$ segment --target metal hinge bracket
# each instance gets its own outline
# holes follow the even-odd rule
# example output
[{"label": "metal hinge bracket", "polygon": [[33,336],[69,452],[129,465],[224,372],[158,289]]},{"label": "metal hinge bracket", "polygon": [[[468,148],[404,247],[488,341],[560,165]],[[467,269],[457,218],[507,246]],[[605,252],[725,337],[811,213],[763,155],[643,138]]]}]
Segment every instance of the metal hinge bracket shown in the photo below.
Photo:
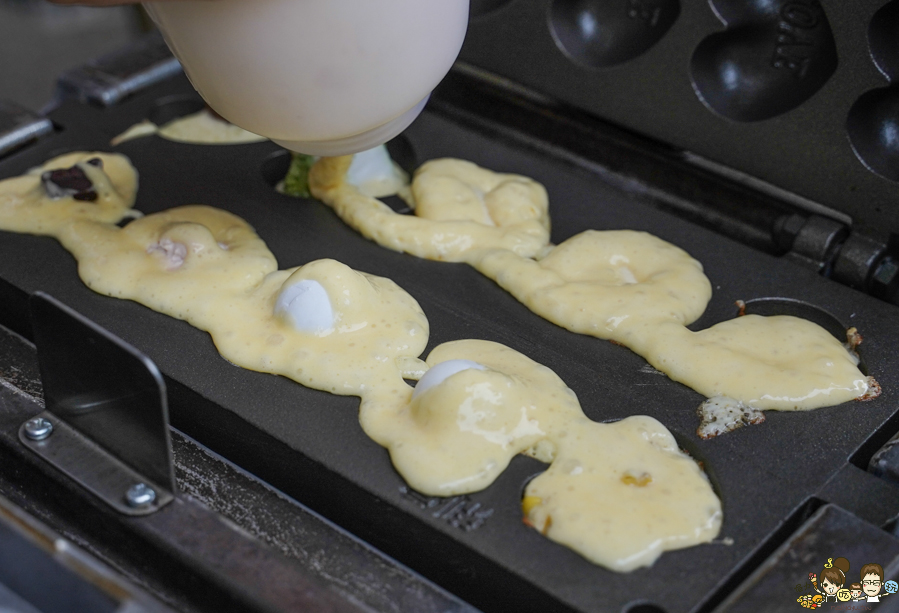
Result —
[{"label": "metal hinge bracket", "polygon": [[44,412],[21,425],[19,432],[20,441],[45,460],[118,511],[128,515],[144,515],[154,512],[172,500],[176,491],[172,458],[165,384],[156,365],[133,347],[48,295],[38,292],[30,300],[34,331],[46,407]]}]

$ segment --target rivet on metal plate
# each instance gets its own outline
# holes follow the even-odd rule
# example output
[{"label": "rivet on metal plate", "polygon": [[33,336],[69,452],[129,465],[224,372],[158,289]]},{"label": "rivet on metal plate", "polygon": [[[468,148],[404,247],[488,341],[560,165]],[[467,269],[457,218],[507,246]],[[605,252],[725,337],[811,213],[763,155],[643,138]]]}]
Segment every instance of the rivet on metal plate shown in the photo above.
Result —
[{"label": "rivet on metal plate", "polygon": [[24,435],[29,439],[35,441],[40,441],[45,439],[51,435],[53,431],[53,426],[51,422],[41,417],[36,417],[29,420],[24,424],[23,429]]}]

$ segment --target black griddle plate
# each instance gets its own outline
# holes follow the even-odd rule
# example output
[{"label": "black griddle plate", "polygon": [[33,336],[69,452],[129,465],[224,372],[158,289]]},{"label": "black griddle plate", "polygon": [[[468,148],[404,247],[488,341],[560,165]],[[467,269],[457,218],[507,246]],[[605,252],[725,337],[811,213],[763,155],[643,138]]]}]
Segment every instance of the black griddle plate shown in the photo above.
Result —
[{"label": "black griddle plate", "polygon": [[830,496],[837,498],[845,479],[854,495],[836,501],[863,519],[879,525],[899,511],[899,490],[862,471],[876,448],[898,430],[896,391],[899,387],[899,312],[896,308],[656,210],[640,199],[545,151],[524,146],[496,131],[487,135],[428,110],[404,134],[419,162],[443,156],[461,157],[498,171],[526,174],[545,184],[550,196],[554,243],[583,230],[629,228],[649,231],[682,247],[703,263],[715,293],[696,330],[735,316],[737,299],[778,298],[800,300],[864,334],[861,357],[885,390],[878,400],[794,413],[767,412],[767,422],[703,442],[695,434],[700,395],[652,371],[644,360],[625,348],[565,331],[533,314],[497,286],[468,266],[427,261],[381,248],[348,228],[323,204],[276,194],[262,169],[284,163],[275,144],[208,146],[177,144],[152,136],[109,148],[109,139],[155,111],[173,95],[197,99],[183,76],[157,86],[116,107],[102,109],[66,102],[51,117],[62,130],[0,163],[0,177],[14,176],[60,153],[73,150],[114,150],[127,154],[141,175],[136,207],[146,214],[189,203],[204,203],[229,210],[247,220],[272,249],[282,269],[329,256],[359,270],[391,278],[418,300],[432,324],[429,348],[454,339],[479,338],[504,343],[554,370],[577,394],[586,413],[596,421],[609,421],[640,413],[659,419],[706,469],[723,503],[724,519],[719,542],[664,554],[653,567],[619,575],[591,564],[522,524],[519,501],[525,483],[544,466],[520,456],[487,491],[448,500],[430,500],[409,492],[391,466],[387,452],[366,437],[357,424],[358,400],[308,389],[284,378],[240,369],[220,358],[207,334],[140,305],[95,294],[79,282],[74,259],[54,239],[0,232],[0,323],[28,332],[23,316],[26,293],[46,291],[133,344],[155,361],[168,379],[173,425],[486,611],[630,610],[630,603],[653,603],[665,611],[703,610],[718,603]]}]

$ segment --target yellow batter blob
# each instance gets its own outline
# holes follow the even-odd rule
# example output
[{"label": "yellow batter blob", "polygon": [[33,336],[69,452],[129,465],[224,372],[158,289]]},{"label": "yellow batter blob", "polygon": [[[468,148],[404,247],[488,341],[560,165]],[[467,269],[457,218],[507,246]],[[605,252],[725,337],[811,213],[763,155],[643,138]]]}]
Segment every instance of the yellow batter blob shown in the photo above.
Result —
[{"label": "yellow batter blob", "polygon": [[183,320],[203,329],[206,321],[219,306],[247,293],[260,284],[267,274],[277,269],[277,262],[265,244],[243,219],[225,211],[204,205],[189,205],[171,209],[135,220],[123,228],[101,223],[81,221],[70,224],[58,237],[63,246],[78,260],[79,275],[85,284],[98,293],[136,301],[152,309]]},{"label": "yellow batter blob", "polygon": [[[138,178],[136,171],[124,155],[93,152],[72,152],[55,158],[21,176],[0,180],[0,229],[22,233],[56,236],[63,227],[78,219],[88,219],[103,222],[115,223],[126,217],[140,215],[131,208],[135,200]],[[91,187],[67,189],[52,183],[51,174],[55,171],[68,171],[69,176],[58,179],[63,185],[68,180],[78,180]],[[81,177],[72,177],[73,172]]]},{"label": "yellow batter blob", "polygon": [[[408,372],[408,362],[415,363],[427,344],[429,333],[428,321],[417,302],[391,280],[358,272],[335,260],[317,260],[298,268],[270,273],[260,286],[244,297],[211,311],[201,327],[209,332],[222,355],[231,362],[248,369],[282,375],[309,387],[337,394],[365,396],[370,390],[396,397],[406,394],[410,388],[402,379]],[[315,319],[329,321],[330,325],[301,329],[286,311],[279,312],[277,304],[280,294],[305,281],[312,281],[324,290],[321,300],[326,301],[326,316]],[[302,307],[320,308],[320,303],[313,302]]]},{"label": "yellow batter blob", "polygon": [[366,237],[389,249],[406,252],[421,258],[456,262],[467,261],[483,249],[506,249],[525,257],[533,256],[546,247],[549,240],[548,202],[545,190],[539,183],[519,175],[495,173],[465,161],[450,159],[433,160],[423,165],[415,174],[411,188],[415,215],[400,215],[375,198],[366,196],[345,180],[353,156],[320,159],[310,170],[310,188],[313,195],[327,204],[348,224]]},{"label": "yellow batter blob", "polygon": [[557,445],[559,452],[548,470],[531,481],[526,488],[523,508],[527,521],[550,539],[573,549],[594,563],[621,572],[651,565],[664,551],[683,548],[710,541],[718,535],[722,519],[721,504],[696,462],[680,451],[674,438],[658,421],[646,416],[633,416],[611,424],[594,423],[584,417],[569,423]]},{"label": "yellow batter blob", "polygon": [[[408,388],[401,378],[419,367],[415,358],[422,352],[428,340],[428,322],[416,301],[389,279],[359,273],[334,260],[319,260],[294,269],[279,271],[274,257],[245,220],[222,210],[202,205],[182,206],[136,220],[122,229],[109,224],[75,222],[60,235],[60,242],[79,260],[79,275],[89,288],[106,295],[134,300],[155,310],[186,321],[210,334],[220,353],[231,362],[248,369],[287,376],[306,386],[340,394],[360,395],[373,386],[391,390]],[[320,300],[326,301],[329,325],[309,331],[298,328],[287,312],[277,312],[278,298],[283,291],[305,281],[314,281],[320,288]]]},{"label": "yellow batter blob", "polygon": [[110,144],[114,146],[130,140],[156,134],[168,140],[191,144],[236,144],[262,142],[268,139],[247,131],[210,113],[208,109],[204,109],[199,112],[178,118],[160,127],[148,120],[136,124],[114,138]]},{"label": "yellow batter blob", "polygon": [[473,361],[483,369],[469,368],[456,373],[412,398],[411,394],[392,410],[376,410],[374,402],[362,403],[361,422],[367,434],[390,451],[394,464],[413,489],[435,496],[448,496],[483,490],[498,477],[515,455],[526,451],[545,462],[553,460],[552,446],[544,443],[548,432],[582,414],[576,396],[552,370],[503,345],[485,341],[465,340],[443,343],[430,353],[426,363],[435,373],[435,365],[461,360]]},{"label": "yellow batter blob", "polygon": [[678,248],[645,232],[623,231],[586,231],[560,244],[539,262],[501,250],[486,252],[471,264],[539,315],[571,331],[617,341],[645,358],[653,367],[706,396],[730,398],[743,406],[760,410],[805,410],[838,404],[865,395],[869,388],[868,378],[857,368],[857,360],[843,344],[821,327],[806,320],[788,316],[764,317],[749,315],[718,324],[706,330],[693,332],[684,327],[702,315],[712,291],[700,263]]},{"label": "yellow batter blob", "polygon": [[508,251],[498,250],[487,252],[471,264],[501,286],[537,314],[571,331],[617,341],[628,346],[633,335],[641,335],[646,328],[664,322],[674,322],[685,325],[695,321],[704,311],[711,296],[711,284],[703,273],[701,264],[679,248],[648,233],[625,230],[600,232],[590,230],[577,235],[557,246],[539,261],[519,257]]},{"label": "yellow batter blob", "polygon": [[838,404],[864,396],[869,388],[868,378],[858,369],[858,360],[841,343],[822,327],[803,319],[790,316],[771,316],[745,315],[696,332],[671,324],[654,327],[651,335],[641,338],[636,348],[654,367],[708,397],[724,396],[738,401],[745,406],[762,410],[805,410]]},{"label": "yellow batter blob", "polygon": [[526,521],[553,540],[570,547],[595,563],[620,572],[651,565],[663,551],[710,541],[718,534],[722,518],[720,502],[698,465],[680,450],[671,434],[657,420],[641,415],[610,424],[594,423],[584,415],[575,395],[553,371],[500,344],[477,340],[462,340],[439,345],[426,359],[431,369],[418,384],[423,387],[431,374],[448,365],[447,376],[413,397],[395,400],[393,411],[364,398],[361,422],[369,435],[389,450],[396,469],[413,488],[438,497],[482,490],[494,481],[516,453],[526,453],[553,465],[528,485],[523,504]]}]

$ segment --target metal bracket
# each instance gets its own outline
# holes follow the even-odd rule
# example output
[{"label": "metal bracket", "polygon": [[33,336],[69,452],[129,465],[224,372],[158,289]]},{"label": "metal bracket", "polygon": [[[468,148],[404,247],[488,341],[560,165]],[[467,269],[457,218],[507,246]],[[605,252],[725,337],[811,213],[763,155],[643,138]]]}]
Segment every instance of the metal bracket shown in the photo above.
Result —
[{"label": "metal bracket", "polygon": [[57,81],[56,99],[66,99],[71,98],[104,106],[112,106],[131,94],[173,76],[181,71],[181,65],[171,53],[159,32],[154,32],[124,50],[105,55],[81,67],[62,73]]},{"label": "metal bracket", "polygon": [[53,123],[48,119],[40,116],[10,101],[0,99],[0,157],[27,143],[53,131]]},{"label": "metal bracket", "polygon": [[155,364],[134,348],[50,296],[39,292],[30,298],[35,340],[47,411],[22,424],[19,434],[20,442],[118,511],[130,515],[143,515],[154,512],[172,500],[176,489],[173,468],[165,384]]}]

